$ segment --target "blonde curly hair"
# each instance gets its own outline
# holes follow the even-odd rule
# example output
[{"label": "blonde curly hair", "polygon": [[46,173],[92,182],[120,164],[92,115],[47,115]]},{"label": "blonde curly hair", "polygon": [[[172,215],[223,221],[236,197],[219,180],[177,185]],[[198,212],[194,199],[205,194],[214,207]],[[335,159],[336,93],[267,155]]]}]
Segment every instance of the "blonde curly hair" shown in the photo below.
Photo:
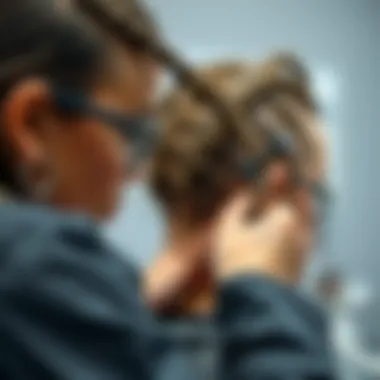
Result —
[{"label": "blonde curly hair", "polygon": [[302,61],[291,54],[277,54],[264,61],[256,63],[232,62],[224,62],[201,68],[195,73],[201,81],[213,90],[238,121],[240,128],[233,129],[225,120],[219,109],[195,94],[188,87],[179,85],[164,96],[160,104],[159,111],[164,131],[154,158],[151,179],[153,190],[169,216],[180,214],[191,223],[202,223],[211,218],[226,199],[238,186],[251,183],[254,176],[248,179],[242,174],[242,163],[253,166],[261,156],[267,152],[275,131],[287,133],[294,141],[296,164],[299,170],[306,174],[318,162],[310,133],[311,127],[318,115],[310,84],[309,73]]}]

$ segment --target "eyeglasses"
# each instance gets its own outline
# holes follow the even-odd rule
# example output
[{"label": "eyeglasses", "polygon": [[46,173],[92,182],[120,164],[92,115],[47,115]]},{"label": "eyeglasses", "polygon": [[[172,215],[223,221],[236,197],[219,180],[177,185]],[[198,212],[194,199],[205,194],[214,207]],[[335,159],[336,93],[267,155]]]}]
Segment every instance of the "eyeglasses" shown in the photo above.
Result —
[{"label": "eyeglasses", "polygon": [[107,109],[97,105],[88,100],[86,96],[80,92],[71,89],[59,87],[54,87],[52,92],[55,105],[61,110],[68,113],[89,116],[102,122],[113,128],[124,138],[131,143],[132,149],[132,159],[135,164],[149,157],[154,147],[157,140],[157,124],[152,117],[144,114],[133,114],[129,115],[120,113],[113,110]]}]

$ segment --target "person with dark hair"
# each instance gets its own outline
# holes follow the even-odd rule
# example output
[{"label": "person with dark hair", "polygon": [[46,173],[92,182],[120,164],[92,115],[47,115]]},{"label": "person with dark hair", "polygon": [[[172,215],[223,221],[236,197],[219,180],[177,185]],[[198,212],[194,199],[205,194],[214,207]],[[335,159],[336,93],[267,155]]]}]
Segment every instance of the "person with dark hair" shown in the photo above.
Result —
[{"label": "person with dark hair", "polygon": [[[226,120],[233,124],[233,119],[221,102],[195,81],[193,76],[159,43],[154,23],[136,1],[106,1],[124,20],[123,28],[116,31],[106,14],[97,12],[99,1],[77,0],[65,7],[48,0],[13,0],[0,2],[0,180],[4,201],[0,206],[0,378],[16,380],[152,379],[157,377],[156,366],[162,362],[169,340],[155,339],[158,327],[141,300],[138,276],[132,267],[125,263],[101,237],[97,224],[114,214],[126,179],[148,155],[156,139],[150,118],[151,98],[159,63],[170,65],[183,83],[192,84],[195,92],[221,111]],[[229,200],[215,225],[215,271],[220,284],[217,324],[222,332],[220,379],[331,379],[326,355],[319,332],[319,320],[305,301],[283,282],[292,282],[302,265],[302,254],[294,257],[300,236],[299,215],[291,205],[278,200],[248,224],[246,210],[254,199],[245,195]],[[100,29],[99,16],[107,27]],[[167,376],[179,379],[175,372]]]}]

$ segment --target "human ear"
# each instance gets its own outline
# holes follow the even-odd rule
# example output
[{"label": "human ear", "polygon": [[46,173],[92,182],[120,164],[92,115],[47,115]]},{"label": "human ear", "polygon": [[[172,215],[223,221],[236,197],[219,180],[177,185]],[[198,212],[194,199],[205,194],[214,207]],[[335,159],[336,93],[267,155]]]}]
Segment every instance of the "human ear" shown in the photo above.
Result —
[{"label": "human ear", "polygon": [[45,81],[37,79],[28,79],[20,82],[13,87],[8,94],[5,99],[2,106],[2,122],[5,134],[16,153],[19,160],[23,162],[33,162],[39,159],[43,153],[43,144],[41,132],[41,128],[46,124],[46,120],[52,108],[49,93],[49,87]]}]

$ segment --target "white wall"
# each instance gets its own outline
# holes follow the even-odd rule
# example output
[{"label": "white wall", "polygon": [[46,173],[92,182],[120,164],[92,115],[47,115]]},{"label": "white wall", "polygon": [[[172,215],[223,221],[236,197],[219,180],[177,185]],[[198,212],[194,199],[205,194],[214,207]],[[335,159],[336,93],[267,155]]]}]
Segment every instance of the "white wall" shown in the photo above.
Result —
[{"label": "white wall", "polygon": [[[166,34],[177,49],[194,59],[213,56],[234,55],[244,57],[258,58],[278,48],[294,50],[308,59],[320,79],[317,85],[322,88],[322,94],[330,103],[327,113],[331,124],[328,132],[333,140],[333,172],[339,198],[333,232],[333,238],[325,255],[333,262],[341,263],[348,272],[362,272],[375,277],[376,272],[373,268],[380,264],[377,251],[380,244],[380,233],[378,229],[380,206],[377,196],[380,184],[378,163],[380,159],[376,149],[380,143],[380,129],[377,123],[380,116],[380,61],[379,57],[380,15],[380,1],[373,0],[187,0],[149,0],[162,23]],[[122,250],[130,249],[141,263],[150,259],[160,244],[163,225],[155,208],[142,188],[135,188],[117,220],[110,227],[110,236]]]}]

